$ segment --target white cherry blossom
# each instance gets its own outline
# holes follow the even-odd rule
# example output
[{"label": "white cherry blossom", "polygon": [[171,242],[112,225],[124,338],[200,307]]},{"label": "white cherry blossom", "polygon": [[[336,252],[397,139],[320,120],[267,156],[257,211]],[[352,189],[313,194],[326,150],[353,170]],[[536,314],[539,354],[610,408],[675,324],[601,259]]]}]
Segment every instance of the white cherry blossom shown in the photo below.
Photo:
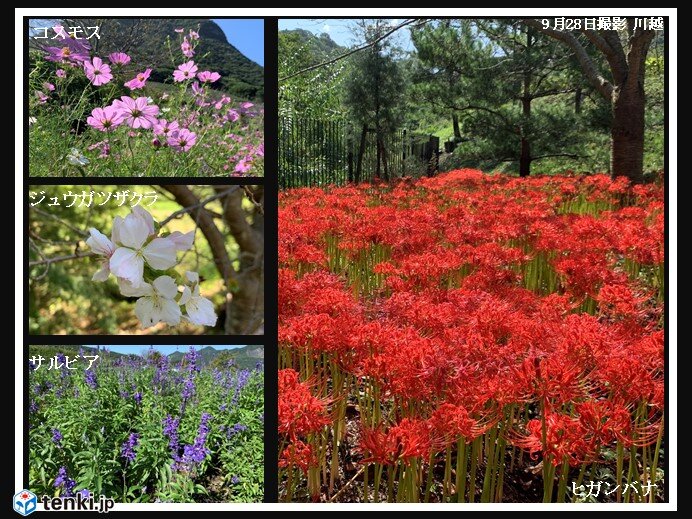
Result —
[{"label": "white cherry blossom", "polygon": [[147,243],[147,241],[152,234],[152,229],[148,221],[134,212],[123,219],[114,222],[114,235],[121,246],[116,249],[110,258],[110,270],[116,276],[127,280],[135,287],[144,282],[143,275],[145,261],[155,270],[166,270],[177,264],[176,254],[177,250],[174,241],[167,238],[155,238]]},{"label": "white cherry blossom", "polygon": [[100,256],[104,256],[104,259],[101,264],[101,269],[99,270],[93,275],[92,280],[100,282],[106,281],[110,274],[110,269],[109,265],[110,259],[116,248],[113,242],[101,232],[94,228],[89,229],[90,237],[86,240],[86,244],[90,247],[93,252]]},{"label": "white cherry blossom", "polygon": [[[144,282],[137,287],[130,286],[131,290],[127,293],[123,292],[124,295],[141,296],[137,301],[135,308],[135,313],[144,328],[152,326],[162,321],[170,325],[175,325],[179,324],[181,317],[181,313],[180,308],[174,299],[178,293],[178,287],[174,280],[169,276],[164,275],[157,278],[151,284]],[[123,285],[121,285],[121,291],[123,291]]]},{"label": "white cherry blossom", "polygon": [[201,296],[198,283],[191,290],[189,286],[184,287],[182,295],[180,299],[179,304],[185,307],[188,318],[193,324],[211,326],[215,326],[217,321],[217,317],[215,313],[213,303],[208,299]]}]

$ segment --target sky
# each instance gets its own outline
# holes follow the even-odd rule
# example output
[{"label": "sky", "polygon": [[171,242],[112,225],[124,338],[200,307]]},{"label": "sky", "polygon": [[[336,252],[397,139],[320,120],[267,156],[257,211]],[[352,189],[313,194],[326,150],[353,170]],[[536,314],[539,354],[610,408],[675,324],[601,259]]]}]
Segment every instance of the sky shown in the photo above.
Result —
[{"label": "sky", "polygon": [[[128,346],[116,345],[108,345],[101,348],[108,348],[110,351],[123,354],[141,354],[145,353],[150,349],[149,345]],[[190,345],[154,345],[153,349],[165,355],[168,355],[177,351],[186,352],[190,349]],[[214,345],[213,348],[219,350],[235,349],[236,348],[244,347],[244,345]],[[194,348],[199,349],[207,347],[206,345],[199,345]],[[94,345],[84,345],[88,347],[95,348],[97,347]]]},{"label": "sky", "polygon": [[[355,37],[351,29],[357,20],[343,19],[279,19],[279,30],[296,29],[298,28],[306,30],[318,35],[322,33],[328,33],[331,38],[338,44],[346,47],[350,47],[357,43],[364,43]],[[392,34],[393,42],[407,52],[414,49],[410,38],[408,29],[404,28]],[[392,19],[391,23],[395,25],[404,20]]]},{"label": "sky", "polygon": [[213,19],[220,26],[229,42],[247,57],[264,67],[264,21],[261,19]]}]

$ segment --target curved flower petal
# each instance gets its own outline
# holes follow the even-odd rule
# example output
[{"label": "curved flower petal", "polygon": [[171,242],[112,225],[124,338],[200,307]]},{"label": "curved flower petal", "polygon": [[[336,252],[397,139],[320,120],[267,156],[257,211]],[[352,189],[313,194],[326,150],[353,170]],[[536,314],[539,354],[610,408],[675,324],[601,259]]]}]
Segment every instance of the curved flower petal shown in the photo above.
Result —
[{"label": "curved flower petal", "polygon": [[153,282],[153,287],[159,294],[165,298],[169,299],[173,299],[178,293],[178,287],[172,277],[166,275],[156,278]]},{"label": "curved flower petal", "polygon": [[198,325],[215,326],[217,319],[214,309],[213,303],[209,300],[203,297],[194,297],[189,300],[185,306],[188,316],[191,322]]},{"label": "curved flower petal", "polygon": [[176,265],[177,261],[175,243],[167,238],[155,238],[142,251],[144,257],[149,265],[153,268],[159,270],[166,270]]},{"label": "curved flower petal", "polygon": [[159,314],[155,309],[153,299],[149,297],[142,297],[135,303],[135,314],[140,321],[143,329],[152,326],[160,321]]},{"label": "curved flower petal", "polygon": [[86,240],[86,244],[97,254],[109,257],[114,252],[115,248],[114,244],[101,232],[94,228],[90,228],[89,231],[91,236]]},{"label": "curved flower petal", "polygon": [[192,293],[189,287],[185,286],[183,290],[182,294],[178,302],[179,305],[184,305],[189,301],[192,296]]},{"label": "curved flower petal", "polygon": [[136,216],[144,221],[147,226],[149,233],[149,237],[155,233],[155,223],[153,218],[150,213],[140,206],[137,206],[132,209],[132,211]]},{"label": "curved flower petal", "polygon": [[173,300],[155,296],[150,297],[143,297],[138,300],[135,306],[135,314],[141,322],[143,329],[163,321],[170,325],[176,325],[180,323],[181,313],[179,307]]},{"label": "curved flower petal", "polygon": [[199,274],[196,272],[191,271],[187,271],[185,275],[188,282],[192,284],[196,284],[199,283]]},{"label": "curved flower petal", "polygon": [[114,244],[117,243],[121,243],[119,230],[124,220],[121,216],[115,216],[112,229],[111,236],[111,240]]},{"label": "curved flower petal", "polygon": [[166,237],[173,241],[178,251],[182,251],[189,250],[192,246],[194,242],[195,234],[194,230],[184,234],[179,231],[175,231]]},{"label": "curved flower petal", "polygon": [[92,277],[92,281],[103,282],[107,280],[110,274],[109,259],[105,259],[101,265],[101,269],[96,272]]},{"label": "curved flower petal", "polygon": [[170,299],[166,299],[160,298],[158,302],[160,306],[159,312],[160,319],[170,325],[175,325],[179,324],[181,317],[181,312],[180,308],[176,302]]},{"label": "curved flower petal", "polygon": [[119,228],[119,237],[122,244],[127,247],[137,250],[139,250],[149,236],[149,232],[146,222],[142,219],[131,213],[125,217]]},{"label": "curved flower petal", "polygon": [[119,247],[113,254],[110,259],[110,270],[116,276],[127,280],[135,287],[139,287],[143,281],[143,275],[144,261],[142,257],[138,255],[136,251],[125,247]]},{"label": "curved flower petal", "polygon": [[146,282],[142,282],[139,286],[135,287],[130,282],[122,278],[118,280],[118,284],[122,295],[129,297],[139,297],[148,296],[153,294],[153,290],[152,285]]}]

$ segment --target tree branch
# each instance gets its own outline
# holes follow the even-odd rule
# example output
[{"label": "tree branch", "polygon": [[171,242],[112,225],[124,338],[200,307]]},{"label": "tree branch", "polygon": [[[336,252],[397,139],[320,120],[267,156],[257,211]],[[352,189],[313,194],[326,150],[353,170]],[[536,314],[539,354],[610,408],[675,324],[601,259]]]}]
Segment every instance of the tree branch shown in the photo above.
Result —
[{"label": "tree branch", "polygon": [[607,60],[613,75],[613,81],[617,84],[625,79],[627,71],[627,65],[623,50],[618,37],[615,33],[615,41],[612,41],[612,35],[608,34],[608,31],[602,31],[603,35],[594,30],[583,30],[583,32],[589,40],[593,44],[600,50]]},{"label": "tree branch", "polygon": [[[408,19],[396,26],[377,38],[369,42],[333,58],[312,66],[300,70],[278,79],[279,82],[285,81],[292,78],[317,69],[334,63],[350,56],[360,51],[364,50],[373,46],[385,39],[398,30],[417,21],[416,19]],[[427,23],[427,19],[424,21],[418,23],[420,24]]]},{"label": "tree branch", "polygon": [[568,45],[571,48],[580,64],[587,78],[605,99],[609,100],[612,98],[613,86],[607,79],[602,76],[584,48],[574,35],[570,32],[554,30],[549,28],[544,29],[542,23],[534,19],[522,19],[523,23],[535,28],[541,32]]},{"label": "tree branch", "polygon": [[554,154],[548,154],[532,157],[531,158],[532,161],[538,160],[546,158],[561,157],[571,158],[574,159],[578,158],[582,158],[585,156],[576,154],[568,153],[556,153]]},{"label": "tree branch", "polygon": [[626,84],[630,88],[635,86],[639,82],[643,86],[645,67],[645,62],[649,47],[654,37],[654,31],[637,28],[630,40],[630,47],[628,53],[627,60],[629,67],[629,73],[627,77]]},{"label": "tree branch", "polygon": [[[164,219],[159,225],[162,227],[171,220],[178,218],[192,211],[203,207],[213,201],[224,197],[240,189],[243,186],[232,186],[216,192],[218,193],[209,197],[192,206],[186,207],[173,213]],[[163,186],[161,187],[167,188],[167,186]],[[207,212],[212,212],[207,210]]]},{"label": "tree branch", "polygon": [[621,43],[620,36],[617,30],[602,30],[600,33],[614,51],[614,65],[609,62],[615,83],[618,84],[623,81],[624,81],[628,70],[628,66],[624,50]]},{"label": "tree branch", "polygon": [[85,251],[84,253],[77,252],[74,254],[70,255],[47,258],[40,260],[30,261],[28,265],[30,267],[42,265],[48,265],[61,262],[80,258],[84,258],[94,256],[96,255],[94,253]]}]

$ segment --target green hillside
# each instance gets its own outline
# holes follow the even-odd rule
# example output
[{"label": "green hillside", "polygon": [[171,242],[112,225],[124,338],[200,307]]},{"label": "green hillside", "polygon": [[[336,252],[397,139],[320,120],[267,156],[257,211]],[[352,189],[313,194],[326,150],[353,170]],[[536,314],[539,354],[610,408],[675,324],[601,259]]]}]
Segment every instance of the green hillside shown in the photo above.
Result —
[{"label": "green hillside", "polygon": [[323,33],[318,36],[309,31],[302,29],[293,29],[289,30],[281,30],[280,34],[282,38],[290,39],[296,42],[307,46],[308,52],[316,57],[316,62],[322,59],[331,57],[344,52],[346,48],[336,43],[327,33]]},{"label": "green hillside", "polygon": [[[47,359],[61,353],[72,356],[77,355],[81,347],[81,349],[88,354],[97,354],[101,357],[108,356],[112,358],[127,357],[127,355],[115,352],[106,352],[105,347],[101,346],[98,352],[96,348],[74,345],[29,345],[29,357],[36,355],[40,355]],[[134,351],[139,352],[144,346],[138,348],[134,347]]]},{"label": "green hillside", "polygon": [[[233,359],[238,367],[244,369],[254,369],[257,363],[264,361],[264,346],[250,345],[228,350],[218,350],[211,346],[206,346],[199,349],[200,359],[200,365],[204,367],[209,366],[221,368],[225,367],[229,360]],[[41,355],[46,361],[61,352],[71,357],[77,355],[80,348],[88,354],[97,354],[97,349],[93,347],[70,345],[29,345],[29,358]],[[175,365],[180,362],[188,350],[188,346],[181,346],[180,350],[168,355],[169,361]],[[108,357],[112,359],[130,356],[114,352],[106,352],[107,345],[99,348],[98,354],[102,359]],[[147,350],[146,345],[133,346],[133,357]]]},{"label": "green hillside", "polygon": [[[220,367],[229,360],[233,359],[238,367],[246,369],[252,369],[256,367],[257,362],[263,362],[264,356],[264,346],[249,345],[244,347],[227,350],[217,350],[211,346],[207,346],[199,350],[202,367],[212,364],[217,367]],[[170,361],[177,364],[184,356],[187,351],[177,351],[168,356]]]}]

